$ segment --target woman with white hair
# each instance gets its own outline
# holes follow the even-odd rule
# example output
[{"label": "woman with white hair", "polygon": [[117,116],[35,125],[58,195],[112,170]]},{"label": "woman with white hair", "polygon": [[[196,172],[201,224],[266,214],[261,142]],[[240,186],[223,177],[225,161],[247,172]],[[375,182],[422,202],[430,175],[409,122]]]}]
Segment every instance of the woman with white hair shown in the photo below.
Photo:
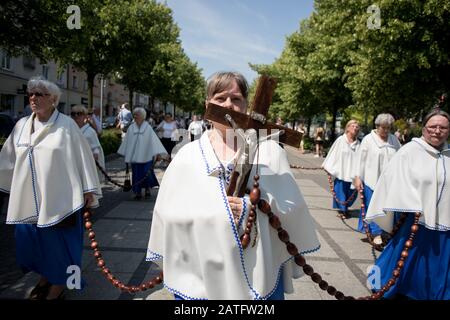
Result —
[{"label": "woman with white hair", "polygon": [[[355,169],[353,173],[354,184],[357,190],[363,190],[365,208],[368,208],[376,184],[383,170],[394,155],[401,146],[400,142],[394,135],[390,133],[394,120],[392,114],[384,113],[377,116],[375,122],[376,128],[362,140],[358,153]],[[372,222],[368,226],[370,234],[374,237],[373,241],[376,249],[381,250],[382,240],[381,236],[382,230],[376,223]],[[358,227],[359,231],[365,233],[362,217],[362,210],[361,212]]]},{"label": "woman with white hair", "polygon": [[335,197],[333,197],[333,208],[338,210],[341,219],[349,218],[348,213],[348,209],[353,203],[357,197],[352,197],[353,190],[351,189],[352,181],[352,172],[357,160],[357,152],[361,142],[357,139],[360,127],[358,121],[354,120],[350,120],[345,127],[345,133],[338,138],[333,144],[322,166],[331,176],[335,177],[334,182],[334,187]]},{"label": "woman with white hair", "polygon": [[[71,117],[77,124],[81,130],[83,135],[88,142],[91,148],[94,158],[103,169],[105,169],[105,162],[104,153],[101,144],[100,144],[96,130],[92,127],[88,119],[88,115],[87,108],[83,105],[74,105],[71,110]],[[103,180],[103,174],[98,170],[99,181],[102,182]]]},{"label": "woman with white hair", "polygon": [[[378,270],[378,281],[372,281],[372,289],[384,293],[384,298],[406,298],[420,300],[450,300],[450,188],[446,187],[450,184],[449,166],[450,168],[450,150],[448,142],[450,127],[450,115],[437,107],[429,112],[423,119],[422,137],[413,139],[399,150],[381,175],[368,210],[366,220],[375,221],[387,232],[391,232],[397,215],[401,213],[407,218],[376,261],[373,271]],[[396,281],[390,289],[386,290],[385,286],[397,271]],[[416,231],[415,236],[411,237],[411,231]],[[418,225],[412,226],[416,220]]]},{"label": "woman with white hair", "polygon": [[128,129],[124,139],[118,151],[119,154],[125,157],[125,161],[127,164],[131,163],[132,171],[133,193],[134,191],[136,200],[142,199],[142,189],[145,188],[145,197],[150,197],[150,189],[159,185],[154,172],[153,165],[156,156],[162,154],[168,154],[154,131],[149,124],[145,121],[146,115],[145,109],[139,107],[133,110],[134,121]]},{"label": "woman with white hair", "polygon": [[98,198],[102,195],[95,164],[89,145],[74,121],[56,109],[61,92],[55,84],[40,78],[33,78],[28,81],[27,92],[33,114],[19,120],[0,153],[0,190],[10,193],[6,224],[15,224],[16,252],[17,262],[25,272],[34,271],[41,276],[39,282],[30,293],[29,299],[61,299],[68,279],[67,267],[75,265],[81,268],[84,229],[83,224],[82,207],[98,207]]}]

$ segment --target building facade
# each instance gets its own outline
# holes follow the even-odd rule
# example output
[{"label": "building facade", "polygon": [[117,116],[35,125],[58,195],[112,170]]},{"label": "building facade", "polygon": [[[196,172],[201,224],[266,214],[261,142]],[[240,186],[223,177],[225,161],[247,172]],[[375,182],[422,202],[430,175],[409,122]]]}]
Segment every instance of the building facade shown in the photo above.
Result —
[{"label": "building facade", "polygon": [[[0,48],[1,65],[0,66],[0,113],[7,113],[16,118],[21,117],[24,113],[26,107],[29,103],[26,90],[27,83],[30,78],[36,76],[41,76],[57,84],[60,88],[62,93],[58,107],[58,110],[66,114],[70,114],[70,109],[73,105],[82,104],[88,106],[88,87],[87,74],[71,65],[60,66],[53,61],[45,62],[41,62],[39,58],[24,55],[16,57],[9,56],[5,51]],[[113,116],[117,114],[117,107],[126,102],[128,102],[129,96],[128,90],[122,85],[117,83],[111,78],[102,79],[98,76],[94,79],[93,98],[93,105],[96,107],[101,105],[103,110],[103,116]],[[148,108],[149,97],[141,94],[135,94],[134,97],[135,104]]]}]

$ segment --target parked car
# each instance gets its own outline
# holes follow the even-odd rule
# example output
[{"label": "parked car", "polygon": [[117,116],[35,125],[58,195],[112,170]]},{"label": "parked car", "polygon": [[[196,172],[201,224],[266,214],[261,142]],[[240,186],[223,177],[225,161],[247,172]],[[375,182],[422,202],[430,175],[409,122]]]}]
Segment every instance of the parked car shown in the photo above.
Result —
[{"label": "parked car", "polygon": [[[11,116],[7,114],[1,113],[0,114],[0,138],[2,138],[2,137],[6,139],[9,136],[13,129],[15,124],[15,122]],[[1,145],[1,141],[0,139],[0,143]]]},{"label": "parked car", "polygon": [[115,126],[116,118],[115,116],[111,116],[103,118],[102,129],[111,128]]}]

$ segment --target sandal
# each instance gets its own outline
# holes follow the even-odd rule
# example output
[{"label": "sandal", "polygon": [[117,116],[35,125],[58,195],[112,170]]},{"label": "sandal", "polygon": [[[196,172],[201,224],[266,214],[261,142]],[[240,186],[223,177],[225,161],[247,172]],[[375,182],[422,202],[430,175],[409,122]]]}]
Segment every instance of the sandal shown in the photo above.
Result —
[{"label": "sandal", "polygon": [[40,287],[39,283],[34,287],[30,293],[28,300],[44,300],[48,294],[50,289],[51,285],[48,281],[45,285],[41,286]]}]

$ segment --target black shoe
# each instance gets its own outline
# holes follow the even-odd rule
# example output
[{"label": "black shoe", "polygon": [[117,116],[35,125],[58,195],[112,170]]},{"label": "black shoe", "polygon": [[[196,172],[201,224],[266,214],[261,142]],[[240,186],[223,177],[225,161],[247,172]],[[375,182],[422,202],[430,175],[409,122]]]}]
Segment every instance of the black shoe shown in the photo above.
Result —
[{"label": "black shoe", "polygon": [[142,195],[140,194],[136,194],[134,198],[136,200],[141,200],[142,199]]},{"label": "black shoe", "polygon": [[45,285],[41,286],[38,284],[34,287],[32,291],[31,291],[28,299],[31,300],[44,300],[48,294],[50,289],[51,285],[48,281]]}]

